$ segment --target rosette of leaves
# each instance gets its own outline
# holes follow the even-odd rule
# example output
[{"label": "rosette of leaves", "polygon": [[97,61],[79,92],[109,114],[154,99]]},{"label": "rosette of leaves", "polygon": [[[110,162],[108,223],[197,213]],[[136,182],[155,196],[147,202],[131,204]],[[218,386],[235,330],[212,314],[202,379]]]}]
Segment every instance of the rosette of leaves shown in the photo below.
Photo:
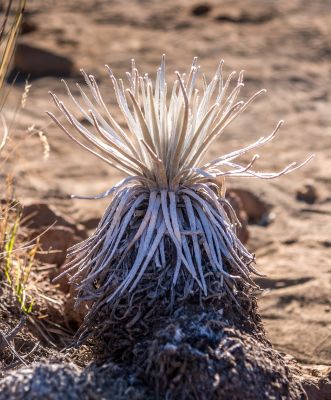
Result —
[{"label": "rosette of leaves", "polygon": [[[253,265],[254,258],[236,236],[235,228],[238,221],[231,206],[225,197],[224,177],[251,177],[268,179],[289,173],[304,164],[293,163],[277,173],[256,172],[252,167],[259,156],[255,155],[247,165],[237,163],[237,158],[271,141],[281,125],[281,120],[273,132],[252,144],[207,162],[203,161],[208,149],[220,136],[224,130],[263,90],[259,91],[246,101],[237,100],[243,81],[243,71],[238,74],[235,84],[231,85],[235,71],[224,81],[221,61],[213,78],[209,83],[202,74],[195,58],[187,75],[176,72],[174,81],[170,87],[166,79],[165,60],[163,55],[154,83],[147,74],[140,76],[133,60],[131,72],[127,74],[128,87],[122,79],[116,79],[111,69],[107,67],[119,108],[125,119],[126,127],[119,125],[103,98],[94,77],[82,71],[88,91],[77,84],[82,99],[76,99],[66,85],[71,108],[67,107],[55,94],[51,94],[58,109],[65,115],[70,127],[61,123],[52,113],[47,113],[73,141],[109,165],[125,174],[126,178],[102,194],[91,198],[111,197],[110,203],[93,235],[70,249],[66,273],[71,274],[71,281],[77,283],[77,299],[91,304],[83,326],[88,330],[93,329],[98,315],[108,315],[108,320],[124,318],[133,308],[131,325],[142,316],[142,304],[163,297],[171,309],[175,303],[191,296],[222,296],[234,299],[239,281],[242,288],[254,285],[251,275],[256,272]],[[77,116],[78,111],[90,126],[81,123]]]}]

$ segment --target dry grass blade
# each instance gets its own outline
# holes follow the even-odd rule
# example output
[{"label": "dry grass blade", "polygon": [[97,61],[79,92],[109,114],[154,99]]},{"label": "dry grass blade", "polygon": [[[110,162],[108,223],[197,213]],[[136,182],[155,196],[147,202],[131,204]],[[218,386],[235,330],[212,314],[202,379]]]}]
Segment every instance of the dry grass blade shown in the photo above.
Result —
[{"label": "dry grass blade", "polygon": [[5,120],[2,114],[0,114],[0,117],[2,125],[2,138],[0,144],[0,156],[2,151],[7,141],[8,135],[9,133],[7,125]]},{"label": "dry grass blade", "polygon": [[8,20],[10,12],[12,9],[12,1],[9,1],[7,6],[5,15],[0,29],[0,50],[2,46],[4,48],[2,51],[0,65],[0,92],[3,86],[10,62],[15,49],[16,41],[17,36],[18,36],[23,16],[26,0],[20,0],[20,1],[15,14],[14,20],[8,32],[6,32],[6,27]]}]

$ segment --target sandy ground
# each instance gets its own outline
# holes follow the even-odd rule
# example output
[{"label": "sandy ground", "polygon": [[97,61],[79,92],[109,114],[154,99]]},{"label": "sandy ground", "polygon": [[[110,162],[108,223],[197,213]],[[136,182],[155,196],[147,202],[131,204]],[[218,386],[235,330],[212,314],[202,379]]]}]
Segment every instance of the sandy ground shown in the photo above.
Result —
[{"label": "sandy ground", "polygon": [[[169,0],[161,2],[155,0],[105,1],[51,1],[31,0],[28,6],[28,20],[37,28],[21,37],[21,42],[48,50],[71,59],[76,66],[96,75],[102,91],[110,104],[114,103],[113,92],[103,64],[109,64],[117,75],[123,75],[130,67],[130,59],[135,57],[139,70],[154,75],[162,53],[166,53],[168,76],[172,78],[174,70],[187,71],[194,56],[198,56],[201,67],[210,79],[219,60],[225,58],[225,73],[245,69],[244,97],[263,87],[269,92],[258,100],[226,130],[208,156],[216,156],[249,143],[272,131],[278,120],[283,118],[286,122],[277,138],[260,152],[259,169],[269,171],[279,170],[292,161],[302,161],[310,154],[317,155],[311,163],[295,173],[273,181],[245,180],[228,180],[228,186],[249,189],[273,207],[274,221],[267,226],[251,225],[248,247],[256,252],[258,268],[268,276],[259,280],[265,291],[258,301],[268,335],[275,347],[294,356],[298,360],[306,364],[331,364],[331,160],[330,102],[331,66],[331,3],[323,0],[262,1],[254,0],[209,1],[202,14],[195,7],[205,3]],[[16,137],[26,135],[25,129],[32,124],[46,132],[51,151],[48,159],[43,161],[43,147],[38,137],[27,138],[20,152],[19,162],[13,161],[10,167],[17,177],[17,195],[25,204],[41,201],[57,206],[59,210],[81,222],[100,217],[108,201],[75,201],[65,199],[70,194],[92,195],[103,191],[120,179],[118,173],[82,151],[51,124],[45,115],[45,110],[55,110],[47,91],[52,90],[63,96],[65,92],[59,77],[45,76],[33,80],[26,106],[17,119]],[[296,192],[310,180],[317,194],[316,201],[312,204],[296,200]],[[22,94],[23,84],[17,84],[12,90],[7,109]],[[66,79],[71,86],[79,78],[72,76]]]}]

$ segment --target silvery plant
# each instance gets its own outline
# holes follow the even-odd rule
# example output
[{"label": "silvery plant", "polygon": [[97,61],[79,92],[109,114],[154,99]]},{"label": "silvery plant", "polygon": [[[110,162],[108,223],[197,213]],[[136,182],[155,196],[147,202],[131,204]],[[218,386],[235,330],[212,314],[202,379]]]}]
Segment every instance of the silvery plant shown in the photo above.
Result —
[{"label": "silvery plant", "polygon": [[[119,108],[125,120],[125,126],[119,124],[104,100],[94,77],[82,71],[86,84],[86,90],[77,84],[81,99],[75,98],[66,84],[70,108],[53,93],[51,95],[57,107],[65,116],[68,124],[63,124],[53,113],[48,113],[58,126],[77,144],[126,176],[125,178],[101,195],[89,198],[96,199],[109,196],[110,203],[92,236],[69,249],[66,273],[77,286],[77,300],[87,302],[90,306],[83,325],[88,330],[95,329],[98,314],[104,319],[124,318],[131,308],[137,310],[132,315],[131,325],[142,316],[141,304],[163,297],[171,310],[177,302],[195,296],[200,299],[216,296],[235,300],[238,288],[253,287],[254,258],[236,236],[237,216],[225,196],[225,177],[239,177],[271,179],[291,172],[306,163],[309,159],[299,165],[292,163],[278,173],[258,172],[252,168],[259,155],[254,155],[248,165],[242,165],[236,160],[247,153],[264,145],[273,139],[283,121],[280,121],[272,133],[247,146],[205,162],[206,153],[228,125],[264,90],[259,91],[246,101],[237,99],[243,84],[243,72],[233,73],[224,81],[221,61],[213,78],[208,82],[194,59],[188,74],[175,73],[170,87],[167,81],[164,55],[154,81],[146,74],[141,76],[132,59],[132,67],[125,80],[115,78],[111,69],[107,67]],[[86,122],[82,124],[82,115]]]}]

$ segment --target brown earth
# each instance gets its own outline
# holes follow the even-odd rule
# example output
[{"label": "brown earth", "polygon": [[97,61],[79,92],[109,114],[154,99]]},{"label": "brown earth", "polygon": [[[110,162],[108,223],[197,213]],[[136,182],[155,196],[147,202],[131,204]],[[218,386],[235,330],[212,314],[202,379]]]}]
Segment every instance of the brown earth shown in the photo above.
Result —
[{"label": "brown earth", "polygon": [[[248,248],[255,252],[259,269],[267,277],[258,279],[258,283],[265,289],[258,302],[267,334],[276,349],[290,354],[302,364],[331,366],[331,217],[331,120],[329,87],[331,83],[331,3],[321,0],[266,1],[250,0],[194,2],[188,0],[159,2],[155,1],[49,1],[31,0],[27,8],[27,20],[33,28],[20,38],[22,44],[36,47],[58,55],[60,60],[58,77],[50,76],[48,55],[40,51],[34,53],[37,67],[32,71],[31,59],[20,59],[16,66],[31,74],[33,79],[26,107],[18,115],[13,139],[25,136],[24,144],[19,151],[19,162],[13,161],[9,166],[16,177],[17,196],[24,204],[39,203],[50,204],[88,229],[92,228],[107,204],[107,200],[89,201],[67,199],[70,194],[91,195],[102,192],[120,179],[120,175],[77,147],[49,122],[43,111],[55,109],[47,92],[51,90],[64,97],[65,92],[59,76],[70,75],[66,78],[71,87],[78,78],[77,71],[80,67],[96,75],[107,100],[113,105],[115,99],[103,64],[109,64],[117,75],[123,75],[130,67],[130,59],[135,58],[140,71],[154,74],[162,53],[166,53],[168,77],[176,70],[186,71],[194,56],[198,56],[206,76],[210,78],[221,58],[226,59],[225,72],[245,69],[246,82],[244,96],[265,86],[269,93],[257,101],[227,129],[207,156],[214,157],[249,143],[271,131],[280,118],[286,122],[277,138],[260,152],[259,169],[269,171],[279,170],[292,161],[301,161],[313,153],[317,155],[310,164],[292,174],[272,181],[248,180],[228,180],[227,186],[252,191],[260,203],[254,203],[253,209],[260,208],[268,210],[266,220],[264,211],[250,217]],[[49,159],[43,160],[43,145],[38,137],[29,137],[25,129],[33,124],[46,133],[50,147]],[[6,107],[8,116],[22,93],[24,85],[17,83],[12,90]],[[70,71],[61,71],[61,65],[70,65]]]}]

